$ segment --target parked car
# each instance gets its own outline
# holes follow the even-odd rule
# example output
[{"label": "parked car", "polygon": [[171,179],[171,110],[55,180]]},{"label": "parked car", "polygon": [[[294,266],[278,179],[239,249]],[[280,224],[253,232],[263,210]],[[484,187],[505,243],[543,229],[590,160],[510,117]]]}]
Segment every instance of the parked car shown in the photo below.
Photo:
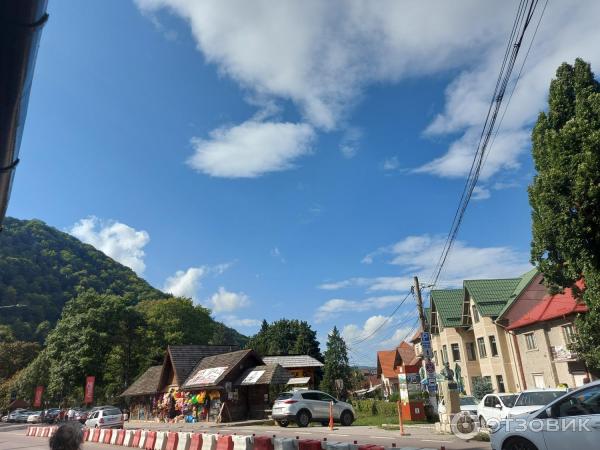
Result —
[{"label": "parked car", "polygon": [[27,423],[41,423],[41,421],[42,411],[31,411],[26,420]]},{"label": "parked car", "polygon": [[22,411],[26,411],[24,409],[20,408],[18,408],[9,413],[8,416],[7,422],[16,422],[17,417]]},{"label": "parked car", "polygon": [[[493,409],[485,406],[482,408],[482,412],[478,412],[478,416],[486,422],[491,418],[500,419],[509,418],[531,413],[538,410],[555,399],[561,397],[567,393],[566,389],[532,389],[523,391],[517,394],[515,399],[512,405],[503,405],[499,409],[496,403]],[[480,419],[480,425],[486,425]],[[491,397],[496,394],[490,394]]]},{"label": "parked car", "polygon": [[42,420],[44,423],[51,424],[55,423],[58,419],[59,414],[61,409],[57,408],[56,408],[45,409]]},{"label": "parked car", "polygon": [[89,411],[84,409],[79,409],[75,412],[74,416],[74,420],[78,421],[83,424],[85,423],[89,416]]},{"label": "parked car", "polygon": [[[460,411],[467,412],[477,420],[477,408],[478,404],[475,398],[471,396],[461,396],[459,400],[460,402]],[[438,405],[438,413],[442,414],[446,413],[446,406],[443,398]]]},{"label": "parked car", "polygon": [[88,419],[85,421],[85,425],[89,428],[118,428],[123,427],[123,417],[122,413],[120,409],[114,407],[110,407],[110,408],[98,410],[91,412]]},{"label": "parked car", "polygon": [[518,396],[517,394],[506,394],[489,394],[485,395],[478,405],[477,410],[477,415],[479,419],[480,426],[485,427],[487,423],[490,419],[500,420],[501,419],[507,418],[511,408],[513,407]]},{"label": "parked car", "polygon": [[1,417],[0,420],[2,422],[8,422],[8,415],[5,415]]},{"label": "parked car", "polygon": [[26,410],[22,410],[16,414],[15,419],[14,421],[18,423],[26,423],[28,419],[29,415],[33,413],[33,411]]},{"label": "parked car", "polygon": [[330,403],[333,402],[333,417],[334,421],[340,423],[344,426],[349,426],[354,422],[355,414],[353,407],[348,403],[340,401],[323,392],[314,390],[299,390],[292,392],[288,392],[280,394],[274,403],[272,410],[272,417],[279,425],[285,427],[291,422],[297,423],[299,427],[304,427],[308,426],[310,422],[319,422],[325,425],[329,422],[329,415]]},{"label": "parked car", "polygon": [[499,422],[497,426],[491,426],[491,446],[493,450],[554,450],[598,448],[598,441],[600,437],[600,381],[596,381],[561,396],[551,402],[534,413]]}]

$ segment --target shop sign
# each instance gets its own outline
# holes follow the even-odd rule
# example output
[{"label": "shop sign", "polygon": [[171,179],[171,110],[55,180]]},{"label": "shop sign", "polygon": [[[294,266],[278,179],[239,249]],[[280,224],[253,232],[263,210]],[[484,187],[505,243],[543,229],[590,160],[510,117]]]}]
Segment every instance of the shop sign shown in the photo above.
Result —
[{"label": "shop sign", "polygon": [[225,367],[218,367],[203,369],[199,371],[191,378],[187,384],[192,386],[199,385],[207,385],[214,384],[219,377],[223,374],[228,367],[224,366]]},{"label": "shop sign", "polygon": [[248,374],[244,379],[241,384],[244,385],[254,384],[258,382],[258,381],[262,376],[265,372],[265,370],[256,370],[258,371],[253,371]]}]

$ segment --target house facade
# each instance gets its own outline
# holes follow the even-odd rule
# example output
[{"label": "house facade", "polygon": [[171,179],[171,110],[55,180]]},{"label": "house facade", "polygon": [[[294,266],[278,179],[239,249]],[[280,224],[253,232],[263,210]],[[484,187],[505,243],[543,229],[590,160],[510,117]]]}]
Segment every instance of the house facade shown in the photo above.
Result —
[{"label": "house facade", "polygon": [[563,294],[549,295],[543,283],[543,276],[534,269],[519,277],[503,279],[465,280],[461,289],[432,290],[431,295],[431,317],[430,322],[435,363],[438,370],[447,362],[460,378],[460,382],[466,394],[472,394],[474,381],[479,377],[487,378],[496,392],[514,392],[534,388],[552,388],[562,385],[575,388],[591,377],[583,364],[568,347],[574,333],[574,320],[576,315],[587,312],[586,306],[577,301],[570,289],[566,289]]},{"label": "house facade", "polygon": [[[540,275],[521,298],[517,299],[501,318],[506,327],[506,331],[512,338],[511,343],[519,354],[517,360],[519,367],[518,373],[525,388],[546,388],[561,385],[576,387],[583,385],[586,379],[592,379],[586,367],[569,348],[574,336],[576,316],[587,312],[587,306],[577,300],[571,289],[565,289],[562,293],[551,295],[539,288],[543,281]],[[579,282],[577,287],[582,288],[583,284]]]}]

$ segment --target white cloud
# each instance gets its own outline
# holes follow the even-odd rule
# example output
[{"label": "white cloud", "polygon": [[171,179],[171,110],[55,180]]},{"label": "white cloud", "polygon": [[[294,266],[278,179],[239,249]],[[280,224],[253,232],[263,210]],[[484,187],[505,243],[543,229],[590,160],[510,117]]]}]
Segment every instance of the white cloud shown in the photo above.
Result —
[{"label": "white cloud", "polygon": [[472,197],[473,200],[482,200],[489,199],[491,196],[490,190],[484,187],[480,186],[476,186],[473,190]]},{"label": "white cloud", "polygon": [[168,277],[162,290],[175,296],[187,297],[188,298],[197,299],[197,294],[200,287],[200,279],[206,275],[206,267],[191,267],[185,271],[181,270],[177,271],[173,276]]},{"label": "white cloud", "polygon": [[345,313],[373,311],[371,310],[383,309],[397,304],[404,299],[404,296],[398,295],[387,295],[385,296],[379,296],[371,297],[361,300],[351,300],[339,298],[330,299],[320,306],[317,310],[314,317],[316,322],[320,323],[339,316]]},{"label": "white cloud", "polygon": [[412,283],[412,279],[409,277],[385,277],[383,276],[370,278],[366,277],[355,277],[344,280],[324,283],[318,286],[319,289],[328,290],[337,290],[356,287],[366,287],[368,291],[407,291]]},{"label": "white cloud", "polygon": [[246,328],[257,327],[261,325],[261,321],[256,319],[244,318],[240,318],[235,315],[227,315],[220,317],[220,320],[227,325],[234,328],[239,327]]},{"label": "white cloud", "polygon": [[145,271],[145,264],[144,259],[145,255],[144,248],[150,240],[149,234],[143,230],[138,231],[127,225],[117,221],[110,220],[104,221],[94,216],[91,216],[80,220],[71,227],[69,233],[86,243],[90,244],[110,257],[133,270],[140,275]]},{"label": "white cloud", "polygon": [[[531,269],[528,254],[517,251],[509,247],[476,247],[459,240],[454,242],[440,279],[440,284],[452,286],[461,286],[464,279],[496,278],[515,277]],[[426,234],[418,236],[410,236],[390,246],[381,248],[366,257],[372,261],[376,258],[385,255],[387,262],[400,266],[405,273],[419,276],[422,282],[426,282],[433,272],[445,242],[445,236],[431,236]]]},{"label": "white cloud", "polygon": [[299,157],[310,153],[315,134],[313,129],[310,125],[301,123],[297,124],[293,123],[248,121],[239,125],[228,127],[224,127],[211,131],[209,139],[193,138],[191,142],[196,152],[188,159],[188,164],[196,170],[215,177],[236,178],[255,178],[269,172],[281,171],[290,169]]},{"label": "white cloud", "polygon": [[359,147],[360,140],[362,137],[362,131],[355,127],[353,127],[346,130],[343,136],[342,140],[340,144],[340,151],[346,159],[352,159],[357,154]]},{"label": "white cloud", "polygon": [[212,296],[209,301],[209,305],[215,313],[233,311],[250,306],[250,301],[247,295],[242,292],[237,293],[228,291],[223,287],[219,287],[218,291],[214,294]]},{"label": "white cloud", "polygon": [[[325,130],[337,128],[360,98],[365,86],[384,82],[397,83],[409,77],[457,73],[447,87],[444,110],[434,118],[426,131],[426,135],[447,135],[454,139],[445,155],[421,166],[421,171],[444,177],[459,177],[468,172],[473,151],[473,137],[478,135],[484,118],[516,10],[516,3],[471,1],[451,2],[441,0],[429,2],[426,6],[418,2],[408,3],[391,0],[376,2],[331,0],[326,2],[316,0],[304,2],[259,0],[253,1],[135,0],[141,10],[150,17],[163,7],[183,18],[189,23],[198,48],[208,62],[216,65],[220,72],[234,80],[259,103],[268,104],[290,100],[295,103],[308,123]],[[504,131],[498,137],[484,171],[484,178],[503,169],[514,169],[527,144],[522,135],[545,105],[548,83],[560,63],[582,56],[598,68],[600,61],[597,45],[600,35],[596,20],[600,13],[600,3],[590,0],[577,2],[554,2],[549,4],[503,126]],[[520,57],[524,57],[537,17],[530,26]],[[354,154],[350,147],[342,153]]]},{"label": "white cloud", "polygon": [[395,155],[394,157],[388,158],[384,160],[382,168],[386,171],[391,171],[395,170],[399,168],[399,161],[398,159]]},{"label": "white cloud", "polygon": [[372,365],[376,364],[376,352],[382,350],[389,350],[395,348],[400,344],[402,340],[409,340],[416,330],[415,322],[410,312],[405,312],[389,319],[387,316],[379,315],[371,316],[365,320],[364,324],[360,325],[352,324],[345,325],[341,330],[341,334],[347,344],[351,361],[355,364],[361,364]]}]

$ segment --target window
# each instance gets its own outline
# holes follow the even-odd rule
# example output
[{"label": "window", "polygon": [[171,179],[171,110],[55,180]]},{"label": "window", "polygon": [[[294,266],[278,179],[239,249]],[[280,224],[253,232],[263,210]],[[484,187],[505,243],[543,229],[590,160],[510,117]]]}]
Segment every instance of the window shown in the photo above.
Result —
[{"label": "window", "polygon": [[446,362],[448,362],[448,355],[447,346],[445,345],[443,345],[442,350],[442,361],[445,365]]},{"label": "window", "polygon": [[488,395],[485,399],[484,404],[485,407],[493,407],[497,404],[500,404],[500,402],[498,398],[496,396],[492,395]]},{"label": "window", "polygon": [[479,354],[480,359],[485,358],[487,357],[487,353],[485,345],[485,342],[483,337],[479,337],[481,338],[477,338],[477,343]]},{"label": "window", "polygon": [[503,377],[502,375],[497,375],[496,378],[498,388],[498,392],[500,393],[504,393],[505,392],[505,388],[504,384]]},{"label": "window", "polygon": [[484,378],[491,386],[492,382],[491,376],[484,376],[483,378]]},{"label": "window", "polygon": [[308,393],[303,393],[301,394],[303,399],[308,400],[319,400],[319,393],[313,392],[306,392]]},{"label": "window", "polygon": [[438,365],[438,362],[437,351],[434,351],[433,353],[433,357],[435,365]]},{"label": "window", "polygon": [[472,308],[472,314],[474,323],[478,323],[480,319],[478,311],[475,305],[473,305]]},{"label": "window", "polygon": [[476,359],[476,357],[475,346],[473,342],[468,342],[466,343],[466,347],[467,359],[470,361],[475,361]]},{"label": "window", "polygon": [[526,346],[528,350],[532,350],[537,349],[537,347],[534,334],[532,331],[531,333],[527,333],[523,336],[525,336]]},{"label": "window", "polygon": [[532,375],[534,382],[535,387],[541,389],[545,388],[545,382],[543,374],[542,374],[536,373],[538,374],[532,374]]},{"label": "window", "polygon": [[453,357],[453,361],[460,361],[460,355],[459,344],[455,343],[454,343],[452,344],[451,345],[451,349]]},{"label": "window", "polygon": [[552,408],[552,413],[553,417],[564,417],[584,415],[595,415],[600,414],[600,404],[597,399],[600,398],[600,385],[596,385],[594,386],[567,396],[564,400],[557,402]]},{"label": "window", "polygon": [[332,402],[336,403],[336,401],[334,398],[327,394],[323,393],[318,393],[317,395],[319,400],[324,401],[328,403]]},{"label": "window", "polygon": [[569,324],[562,327],[565,344],[570,344],[574,342],[574,328],[572,324]]},{"label": "window", "polygon": [[489,336],[489,340],[491,355],[493,357],[498,356],[498,352],[496,342],[496,337],[494,336]]}]

